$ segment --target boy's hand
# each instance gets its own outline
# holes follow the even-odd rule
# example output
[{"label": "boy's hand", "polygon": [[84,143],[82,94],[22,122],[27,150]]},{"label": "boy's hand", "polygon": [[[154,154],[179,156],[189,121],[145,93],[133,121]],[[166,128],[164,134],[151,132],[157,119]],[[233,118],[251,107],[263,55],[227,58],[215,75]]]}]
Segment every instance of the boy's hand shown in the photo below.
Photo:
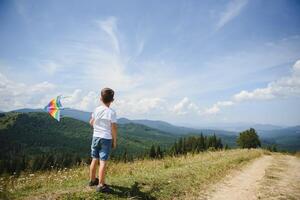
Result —
[{"label": "boy's hand", "polygon": [[112,144],[112,148],[115,149],[117,145],[117,141],[115,140],[113,140]]},{"label": "boy's hand", "polygon": [[112,136],[113,140],[112,144],[112,148],[115,149],[117,145],[117,124],[115,123],[111,123],[112,129]]}]

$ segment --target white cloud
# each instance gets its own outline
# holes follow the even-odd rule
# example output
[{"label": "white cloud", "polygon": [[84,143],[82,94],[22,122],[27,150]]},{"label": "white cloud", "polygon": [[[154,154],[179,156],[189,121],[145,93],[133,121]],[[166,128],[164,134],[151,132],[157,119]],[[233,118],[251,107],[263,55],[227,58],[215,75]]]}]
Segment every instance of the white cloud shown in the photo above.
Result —
[{"label": "white cloud", "polygon": [[115,51],[118,53],[120,53],[120,49],[119,42],[117,35],[117,19],[114,17],[112,16],[104,20],[99,20],[98,23],[100,25],[101,29],[107,33],[110,38],[110,39]]},{"label": "white cloud", "polygon": [[217,24],[217,29],[219,29],[226,25],[229,22],[239,15],[243,8],[247,5],[248,1],[249,0],[233,0],[228,3],[224,12],[222,12],[219,20]]},{"label": "white cloud", "polygon": [[43,82],[39,83],[38,83],[31,86],[29,86],[29,88],[28,92],[33,93],[37,93],[35,92],[42,93],[47,93],[47,91],[55,89],[55,85],[46,81]]},{"label": "white cloud", "polygon": [[174,105],[172,109],[173,112],[179,115],[184,115],[190,113],[197,113],[199,110],[198,106],[192,102],[189,98],[185,97],[181,100],[181,101]]},{"label": "white cloud", "polygon": [[204,114],[209,114],[207,115],[214,114],[215,114],[219,112],[220,110],[220,109],[215,103],[213,106],[205,110]]},{"label": "white cloud", "polygon": [[47,95],[55,90],[56,86],[53,84],[45,81],[40,83],[29,85],[11,80],[4,75],[0,73],[0,109],[5,111],[9,111],[9,110],[27,107],[32,108],[43,108],[45,103],[45,98]]},{"label": "white cloud", "polygon": [[62,100],[62,103],[65,108],[66,107],[81,110],[87,111],[91,111],[96,107],[99,105],[99,95],[95,92],[93,91],[85,92],[80,89],[76,89],[70,94],[66,94],[65,96],[67,97]]},{"label": "white cloud", "polygon": [[[150,98],[144,97],[139,99],[133,98],[128,98],[116,99],[112,104],[112,108],[117,109],[118,116],[131,117],[147,114],[160,113],[163,111],[166,111],[167,107],[166,101],[164,99],[157,97],[152,97]],[[67,98],[63,99],[62,102],[64,107],[68,107],[81,110],[90,111],[94,110],[100,103],[100,94],[93,91],[85,92],[79,89],[75,89],[71,94],[66,94]]]},{"label": "white cloud", "polygon": [[117,109],[118,113],[118,115],[130,117],[147,114],[160,113],[166,110],[166,103],[164,99],[157,97],[150,98],[144,97],[146,98],[134,99],[125,99],[117,100],[114,102],[112,106]]},{"label": "white cloud", "polygon": [[102,20],[94,21],[93,31],[86,32],[74,41],[73,40],[62,46],[60,50],[56,52],[57,54],[57,60],[53,61],[60,66],[64,66],[66,71],[74,70],[71,77],[80,81],[81,85],[86,84],[90,89],[95,90],[99,87],[111,87],[118,91],[124,91],[135,88],[140,82],[142,77],[135,73],[128,73],[128,55],[119,51],[122,45],[126,46],[125,41],[121,41],[118,32],[117,18],[112,16]]},{"label": "white cloud", "polygon": [[235,103],[232,101],[221,101],[216,103],[211,107],[206,109],[202,109],[196,104],[186,97],[184,97],[181,101],[174,105],[171,110],[172,112],[178,115],[195,114],[202,116],[205,115],[209,115],[218,113],[222,107],[228,107],[233,105]]},{"label": "white cloud", "polygon": [[300,95],[300,60],[298,60],[294,65],[293,67],[291,76],[285,77],[282,78],[276,81],[269,83],[267,87],[263,88],[258,88],[250,92],[248,91],[242,91],[234,96],[233,99],[237,102],[239,102],[249,100],[261,100],[272,99],[280,97],[284,97],[295,96]]},{"label": "white cloud", "polygon": [[219,102],[218,102],[211,107],[207,109],[204,110],[206,111],[199,113],[202,114],[215,114],[219,112],[222,107],[226,107],[231,106],[234,104],[232,101],[221,101]]},{"label": "white cloud", "polygon": [[[46,56],[33,62],[38,63],[39,72],[46,76],[57,75],[57,81],[68,79],[69,80],[76,80],[76,84],[75,88],[80,88],[85,89],[88,91],[97,89],[103,87],[109,87],[113,88],[117,91],[126,91],[131,90],[136,87],[141,83],[143,77],[141,75],[134,72],[128,72],[129,60],[127,54],[136,54],[136,51],[132,52],[124,51],[123,54],[120,50],[122,46],[127,47],[126,41],[121,41],[116,17],[112,16],[101,20],[92,21],[90,30],[82,31],[80,35],[75,35],[68,40],[58,44],[51,48],[46,49],[42,54]],[[139,54],[143,49],[144,43],[142,37],[137,50]]]},{"label": "white cloud", "polygon": [[204,114],[215,114],[219,112],[220,112],[221,108],[227,106],[231,106],[237,103],[245,101],[260,100],[268,100],[278,98],[285,98],[293,96],[300,96],[300,60],[298,60],[294,65],[292,69],[292,73],[290,76],[284,77],[281,78],[268,84],[267,87],[254,89],[253,91],[249,91],[243,90],[240,92],[234,95],[233,96],[231,101],[225,101],[219,102],[215,104],[211,107],[205,110]]},{"label": "white cloud", "polygon": [[91,91],[85,96],[84,96],[78,106],[78,109],[83,110],[93,110],[99,103],[99,99],[97,94],[96,93],[96,92]]}]

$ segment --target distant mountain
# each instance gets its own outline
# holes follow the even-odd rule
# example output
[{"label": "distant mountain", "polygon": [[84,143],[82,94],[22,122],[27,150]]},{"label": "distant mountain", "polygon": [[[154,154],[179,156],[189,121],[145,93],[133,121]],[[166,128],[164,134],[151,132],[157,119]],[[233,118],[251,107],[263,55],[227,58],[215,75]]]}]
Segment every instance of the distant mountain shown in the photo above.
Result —
[{"label": "distant mountain", "polygon": [[173,125],[169,123],[163,121],[153,120],[130,120],[126,118],[121,118],[117,120],[119,124],[130,124],[128,123],[140,124],[159,130],[165,132],[171,133],[181,137],[191,135],[200,135],[201,133],[204,135],[211,135],[215,134],[222,139],[223,143],[228,145],[232,147],[236,146],[235,140],[236,142],[236,137],[237,133],[233,132],[220,130],[206,129],[196,129]]},{"label": "distant mountain", "polygon": [[133,123],[133,121],[126,118],[119,118],[117,121],[118,124],[126,124]]},{"label": "distant mountain", "polygon": [[[132,120],[125,118],[119,118],[118,121],[119,124],[127,124],[132,123],[137,124],[141,124],[161,131],[179,135],[192,134],[190,133],[201,134],[199,133],[207,134],[211,134],[215,133],[223,135],[236,135],[237,133],[232,131],[228,131],[211,129],[202,129],[190,128],[181,126],[177,126],[169,123],[167,122],[156,120],[149,120],[145,119],[141,120]],[[90,112],[82,111],[74,109],[66,108],[65,109],[61,111],[62,116],[66,117],[70,117],[76,119],[86,122],[88,122],[90,118],[91,114]],[[28,113],[33,112],[46,112],[42,109],[30,109],[26,108],[24,109],[14,110],[14,112]]]},{"label": "distant mountain", "polygon": [[[118,120],[118,124],[124,124],[122,125],[131,124],[138,124],[143,125],[162,132],[166,134],[167,133],[174,135],[174,137],[184,136],[191,135],[198,135],[202,133],[205,135],[211,135],[215,133],[215,134],[221,138],[224,144],[228,144],[229,146],[233,147],[237,144],[235,144],[236,136],[236,132],[220,130],[208,129],[198,129],[179,126],[173,125],[167,122],[156,120],[132,120],[125,118],[119,118]],[[86,122],[88,122],[90,118],[91,114],[90,112],[82,111],[74,109],[66,108],[62,111],[62,116],[80,120]],[[39,112],[45,112],[44,110],[40,109],[18,109],[20,110],[16,110],[13,112],[29,113],[38,111]]]},{"label": "distant mountain", "polygon": [[37,109],[27,108],[23,108],[21,109],[12,110],[11,112],[27,113],[36,112],[45,112],[45,110],[43,109]]},{"label": "distant mountain", "polygon": [[120,118],[118,121],[118,123],[122,124],[131,123],[142,124],[149,127],[161,130],[167,132],[180,135],[190,134],[194,133],[199,134],[201,133],[206,134],[211,134],[216,133],[220,135],[234,135],[238,134],[236,132],[220,130],[212,129],[202,129],[190,128],[181,126],[177,126],[169,123],[167,122],[156,120],[130,120],[126,118]]},{"label": "distant mountain", "polygon": [[195,132],[196,129],[189,128],[177,126],[171,124],[163,121],[153,120],[130,120],[126,118],[120,118],[119,120],[118,118],[118,123],[123,124],[133,123],[140,124],[153,128],[158,129],[163,131],[168,132],[179,135],[186,134],[193,132]]},{"label": "distant mountain", "polygon": [[266,131],[262,131],[259,136],[263,139],[275,144],[280,148],[278,149],[293,151],[299,151],[300,149],[300,126],[293,126],[295,127],[282,128],[282,129]]},{"label": "distant mountain", "polygon": [[243,123],[221,123],[217,125],[214,125],[208,126],[208,128],[213,129],[219,129],[229,131],[237,132],[241,132],[250,128],[253,128],[259,132],[262,131],[276,130],[280,129],[285,128],[285,127],[269,124],[261,124]]},{"label": "distant mountain", "polygon": [[236,131],[227,131],[215,129],[194,128],[190,128],[178,126],[173,125],[169,123],[161,121],[143,120],[131,120],[124,118],[120,118],[118,122],[122,124],[133,123],[142,124],[159,130],[176,134],[180,136],[189,135],[197,135],[201,133],[205,135],[210,135],[214,133],[222,139],[223,143],[233,147],[236,145],[236,137],[239,132],[249,129],[251,127],[255,128],[259,135],[264,146],[276,144],[278,148],[282,150],[295,151],[300,151],[300,126],[291,127],[285,128],[278,126],[266,124],[256,124],[250,125],[242,124],[242,126],[234,128]]},{"label": "distant mountain", "polygon": [[300,136],[300,126],[292,126],[294,127],[289,127],[280,129],[272,130],[263,131],[260,135],[266,138],[271,138],[285,136],[285,137],[296,136]]},{"label": "distant mountain", "polygon": [[278,130],[283,128],[285,127],[269,124],[252,124],[254,125],[249,125],[258,131],[263,131]]},{"label": "distant mountain", "polygon": [[[181,126],[177,126],[164,121],[154,120],[132,120],[125,118],[121,118],[117,120],[119,124],[138,124],[146,126],[160,131],[164,133],[169,133],[175,135],[175,137],[181,136],[192,135],[199,135],[201,132],[205,135],[210,135],[214,133],[222,139],[223,143],[231,146],[235,146],[236,137],[238,134],[240,132],[250,128],[250,127],[255,128],[263,142],[263,144],[267,145],[275,143],[282,149],[295,151],[296,150],[300,150],[300,143],[298,139],[299,137],[299,126],[291,127],[284,127],[268,124],[233,123],[229,124],[219,124],[219,126],[212,126],[205,128],[190,128]],[[67,108],[61,112],[64,117],[68,117],[80,120],[86,122],[88,122],[90,118],[90,112],[88,112]],[[25,113],[32,112],[45,112],[41,109],[20,109],[15,112],[21,112]]]},{"label": "distant mountain", "polygon": [[82,111],[74,109],[66,108],[65,109],[61,111],[62,116],[65,117],[69,117],[80,120],[85,122],[89,122],[89,121],[91,117],[91,112]]}]

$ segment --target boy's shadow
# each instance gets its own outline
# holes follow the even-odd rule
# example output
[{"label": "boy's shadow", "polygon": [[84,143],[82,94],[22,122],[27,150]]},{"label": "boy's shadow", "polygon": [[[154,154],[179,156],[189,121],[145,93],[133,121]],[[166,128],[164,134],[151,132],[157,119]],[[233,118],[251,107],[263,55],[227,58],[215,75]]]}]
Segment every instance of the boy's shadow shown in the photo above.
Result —
[{"label": "boy's shadow", "polygon": [[157,199],[149,194],[150,193],[140,191],[140,188],[138,182],[135,182],[130,188],[128,187],[119,186],[115,185],[109,185],[110,189],[109,194],[116,195],[121,198],[132,197],[135,199],[144,199],[151,200],[155,200]]}]

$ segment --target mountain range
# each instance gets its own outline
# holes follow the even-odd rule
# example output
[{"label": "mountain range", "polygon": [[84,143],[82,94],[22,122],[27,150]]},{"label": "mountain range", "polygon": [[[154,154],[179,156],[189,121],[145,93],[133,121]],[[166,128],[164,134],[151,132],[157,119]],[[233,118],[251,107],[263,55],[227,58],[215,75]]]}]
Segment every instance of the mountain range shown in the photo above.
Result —
[{"label": "mountain range", "polygon": [[[170,133],[173,135],[181,136],[188,135],[199,135],[201,132],[205,135],[211,134],[215,134],[222,138],[224,142],[231,146],[235,146],[236,136],[242,131],[250,128],[255,128],[262,141],[264,145],[276,144],[281,149],[294,151],[300,149],[300,126],[288,127],[284,127],[275,125],[267,124],[252,124],[248,123],[230,124],[220,124],[217,126],[210,126],[207,128],[193,128],[181,126],[177,126],[170,123],[164,121],[143,119],[133,120],[125,118],[119,118],[118,121],[119,124],[138,124],[146,126],[166,133]],[[62,116],[77,119],[85,122],[89,121],[91,114],[90,112],[82,111],[74,109],[67,108],[62,111]],[[34,112],[46,112],[41,109],[34,109],[26,108],[24,109],[15,110],[15,112],[27,113]]]}]

